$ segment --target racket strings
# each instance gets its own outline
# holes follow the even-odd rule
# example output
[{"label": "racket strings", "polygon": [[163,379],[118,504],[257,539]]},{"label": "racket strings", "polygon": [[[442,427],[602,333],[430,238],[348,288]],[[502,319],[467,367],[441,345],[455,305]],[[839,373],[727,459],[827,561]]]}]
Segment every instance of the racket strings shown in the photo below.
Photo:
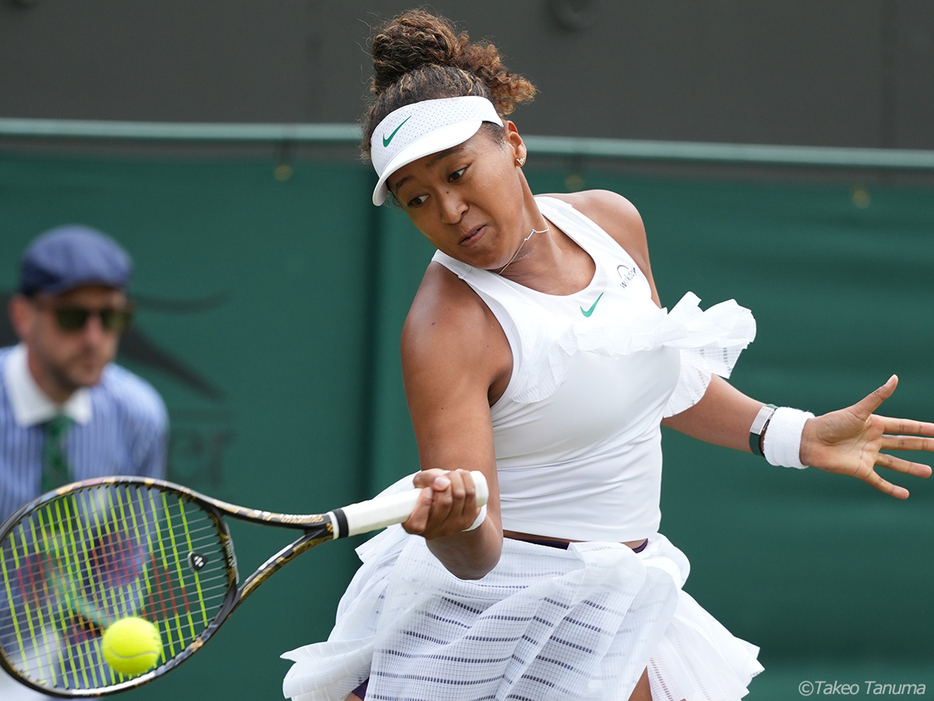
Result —
[{"label": "racket strings", "polygon": [[100,638],[110,623],[134,615],[154,623],[161,637],[164,650],[158,664],[163,664],[181,653],[209,626],[224,603],[231,580],[222,534],[212,516],[196,505],[154,488],[120,484],[100,486],[57,497],[18,522],[0,544],[0,572],[4,581],[0,596],[0,645],[7,660],[28,680],[52,689],[92,689],[117,684],[125,678],[104,663]]}]

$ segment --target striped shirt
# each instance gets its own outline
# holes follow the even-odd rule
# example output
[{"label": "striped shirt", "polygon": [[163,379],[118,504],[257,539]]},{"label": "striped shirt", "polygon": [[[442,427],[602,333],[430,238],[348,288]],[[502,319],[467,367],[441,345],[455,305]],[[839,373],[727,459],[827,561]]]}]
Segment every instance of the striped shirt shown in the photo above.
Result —
[{"label": "striped shirt", "polygon": [[[106,367],[98,385],[76,392],[64,406],[52,406],[56,412],[67,413],[75,419],[64,440],[65,455],[74,481],[108,475],[165,476],[167,429],[167,411],[161,398],[152,386],[124,368],[111,364]],[[44,395],[36,396],[37,387],[28,372],[25,346],[0,349],[0,524],[20,506],[40,495],[45,433],[42,423],[50,418],[47,405],[52,403]]]}]

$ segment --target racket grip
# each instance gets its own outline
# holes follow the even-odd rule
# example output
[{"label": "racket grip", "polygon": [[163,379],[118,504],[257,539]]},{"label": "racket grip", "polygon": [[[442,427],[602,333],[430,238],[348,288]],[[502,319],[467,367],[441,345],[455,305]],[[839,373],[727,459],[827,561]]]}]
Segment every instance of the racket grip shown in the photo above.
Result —
[{"label": "racket grip", "polygon": [[[373,499],[349,505],[331,512],[334,517],[332,520],[335,524],[335,538],[352,536],[376,530],[405,521],[415,508],[423,489],[413,489],[400,493],[377,497]],[[489,497],[489,489],[485,476],[480,471],[470,471],[476,490],[477,506],[485,506]]]}]

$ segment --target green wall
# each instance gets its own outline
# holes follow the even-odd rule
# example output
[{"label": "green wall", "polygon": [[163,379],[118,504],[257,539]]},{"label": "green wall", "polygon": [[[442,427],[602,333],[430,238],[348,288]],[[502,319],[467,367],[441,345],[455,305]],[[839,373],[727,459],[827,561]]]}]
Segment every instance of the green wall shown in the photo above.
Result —
[{"label": "green wall", "polygon": [[[287,180],[276,180],[274,159],[63,156],[0,152],[0,295],[14,289],[18,256],[29,239],[46,228],[70,221],[94,225],[123,241],[138,265],[131,291],[141,302],[137,327],[124,344],[120,361],[149,379],[167,399],[172,423],[170,478],[229,501],[276,511],[317,512],[363,498],[417,466],[397,361],[400,325],[432,251],[397,210],[369,206],[372,173],[360,163],[339,159],[297,160]],[[634,202],[646,221],[655,277],[664,303],[671,307],[687,289],[699,294],[705,307],[731,297],[755,312],[760,332],[734,372],[733,383],[758,399],[822,412],[852,403],[898,372],[902,384],[883,412],[934,420],[934,374],[929,365],[934,337],[934,193],[929,189],[841,182],[639,177],[585,169],[575,183],[617,190]],[[786,470],[667,432],[662,530],[693,560],[687,590],[736,634],[761,646],[766,673],[753,684],[750,699],[797,698],[797,682],[841,674],[840,682],[874,680],[934,684],[931,600],[934,484],[894,477],[913,492],[908,502],[897,502],[858,482],[815,471]],[[325,545],[271,579],[192,662],[137,693],[137,698],[276,698],[288,664],[277,657],[282,651],[327,636],[339,596],[356,565],[352,542]],[[290,537],[271,529],[233,524],[240,566],[246,575]],[[536,192],[565,191],[568,173],[558,167],[536,169],[533,155],[527,171]]]}]

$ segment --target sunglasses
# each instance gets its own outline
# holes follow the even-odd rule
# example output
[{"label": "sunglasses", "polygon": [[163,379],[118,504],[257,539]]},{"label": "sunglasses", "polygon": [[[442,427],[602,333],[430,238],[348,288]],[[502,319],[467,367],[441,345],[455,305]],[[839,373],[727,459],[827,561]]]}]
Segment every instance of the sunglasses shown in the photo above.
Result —
[{"label": "sunglasses", "polygon": [[60,328],[64,331],[78,331],[84,328],[90,317],[94,316],[98,318],[104,330],[114,333],[123,333],[130,327],[135,310],[132,304],[121,307],[112,307],[97,309],[90,309],[79,307],[44,305],[53,313]]}]

